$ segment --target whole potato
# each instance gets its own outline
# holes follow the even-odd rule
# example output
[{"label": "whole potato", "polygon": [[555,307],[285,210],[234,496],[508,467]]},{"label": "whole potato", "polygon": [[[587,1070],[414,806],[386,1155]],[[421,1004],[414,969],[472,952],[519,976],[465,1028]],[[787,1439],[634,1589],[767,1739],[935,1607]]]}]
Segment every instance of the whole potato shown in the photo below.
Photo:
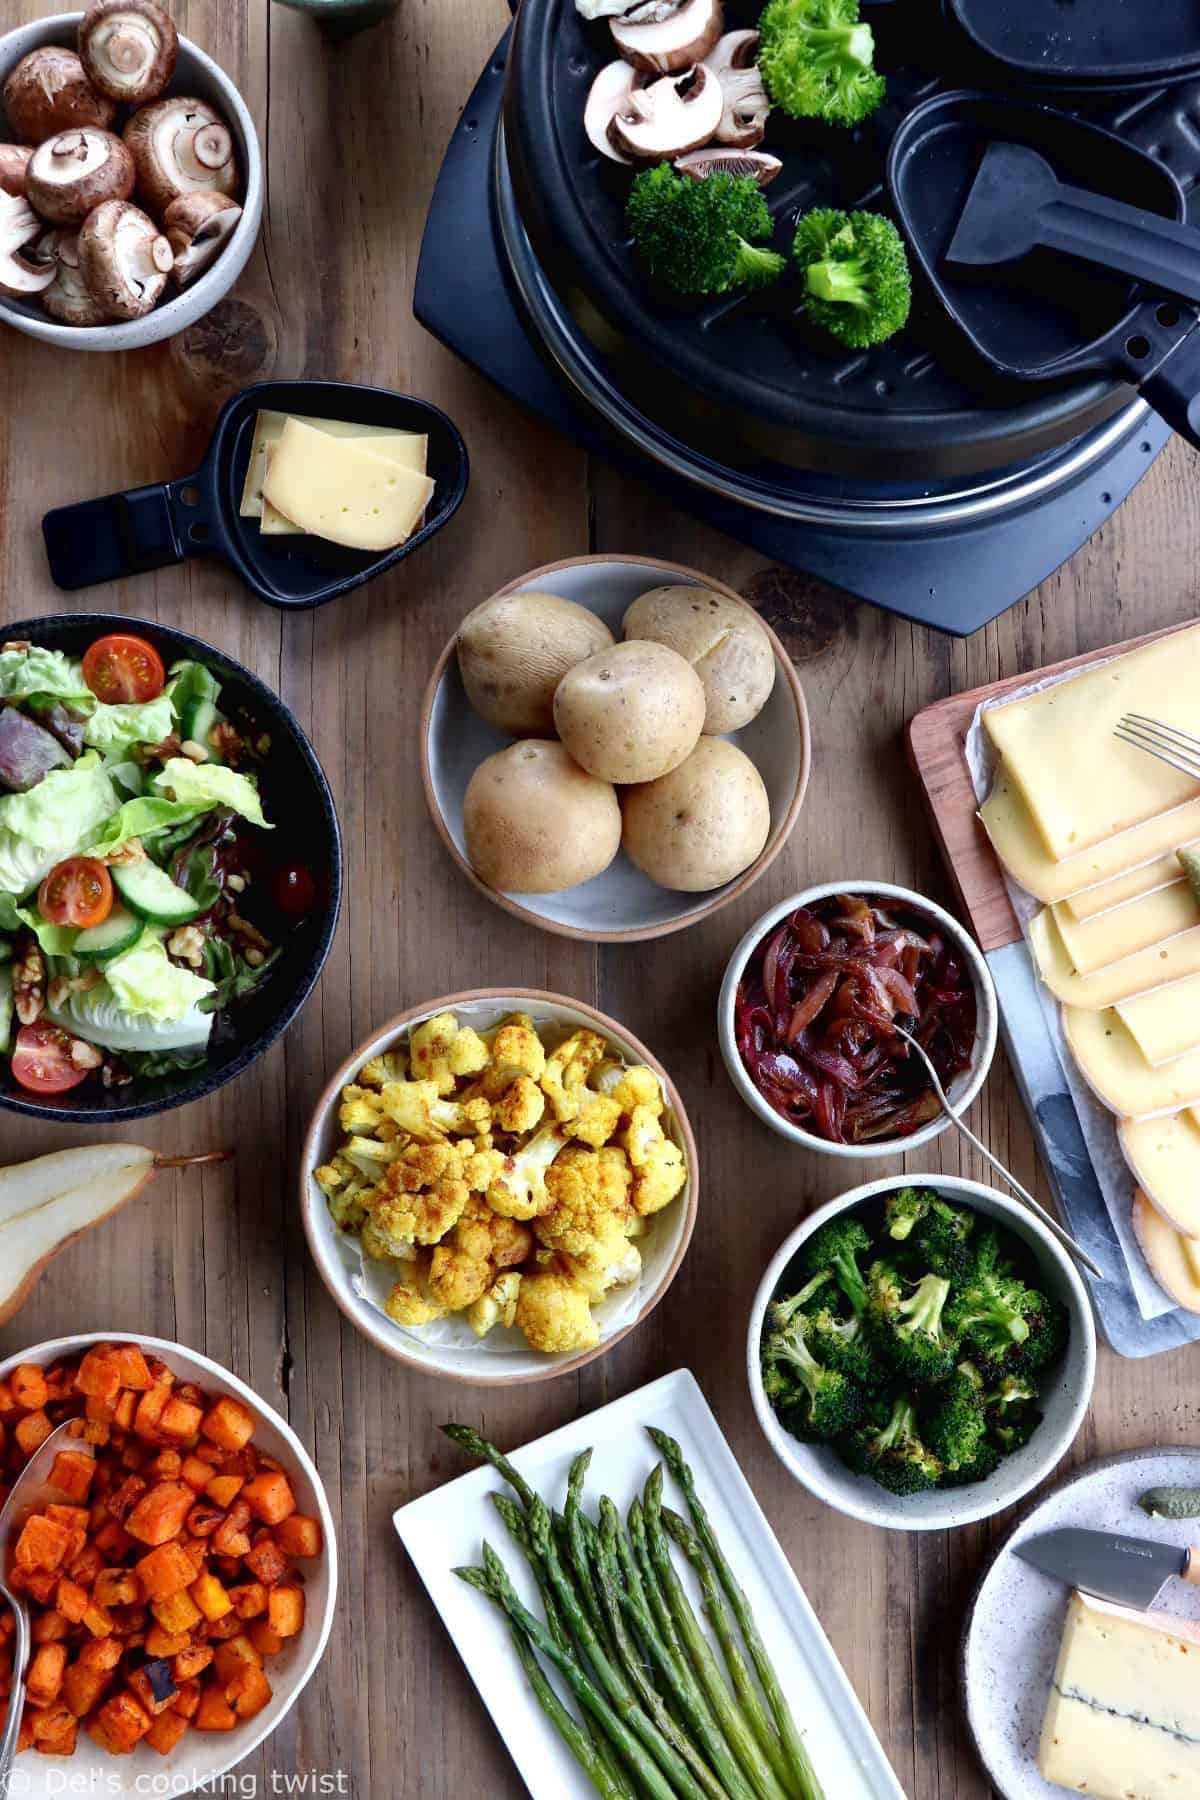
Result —
[{"label": "whole potato", "polygon": [[669,584],[652,589],[632,602],[623,619],[624,638],[653,640],[673,648],[691,664],[703,684],[706,700],[705,735],[736,731],[756,717],[770,696],[777,672],[773,644],[753,610],[743,603],[709,589]]},{"label": "whole potato", "polygon": [[726,885],[758,858],[766,843],[771,826],[769,799],[756,766],[739,748],[719,738],[704,736],[683,763],[656,781],[628,789],[623,796],[623,846],[630,859],[657,884],[673,891],[700,892]]},{"label": "whole potato", "polygon": [[572,665],[613,644],[613,636],[602,620],[581,605],[548,593],[528,592],[491,598],[472,611],[460,626],[456,645],[458,662],[467,696],[475,711],[497,729],[515,736],[549,737],[554,731],[553,697],[560,680]]},{"label": "whole potato", "polygon": [[482,880],[497,891],[515,893],[553,893],[591,879],[610,865],[620,845],[621,812],[613,787],[582,770],[558,742],[527,739],[487,758],[473,774],[464,799],[464,833],[469,861]]},{"label": "whole potato", "polygon": [[648,641],[628,641],[579,662],[562,678],[554,698],[554,722],[560,738],[574,759],[594,775],[613,783],[651,782],[681,763],[695,747],[705,721],[704,687],[688,663],[670,647]]}]

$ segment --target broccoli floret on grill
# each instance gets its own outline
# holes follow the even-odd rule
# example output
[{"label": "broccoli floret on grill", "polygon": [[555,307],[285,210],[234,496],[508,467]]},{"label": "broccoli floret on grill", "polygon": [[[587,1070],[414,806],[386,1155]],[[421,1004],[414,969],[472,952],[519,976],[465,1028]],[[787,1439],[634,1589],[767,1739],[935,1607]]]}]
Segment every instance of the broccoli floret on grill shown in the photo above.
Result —
[{"label": "broccoli floret on grill", "polygon": [[844,128],[858,124],[877,108],[885,93],[886,82],[874,69],[874,36],[870,26],[860,21],[858,0],[771,0],[759,20],[760,43],[757,61],[771,99],[792,117],[815,118]]},{"label": "broccoli floret on grill", "polygon": [[911,273],[903,241],[893,222],[880,214],[859,211],[849,214],[831,209],[814,209],[799,218],[791,255],[804,279],[806,317],[850,348],[867,349],[895,335],[907,322],[911,304]]},{"label": "broccoli floret on grill", "polygon": [[720,294],[738,286],[761,287],[778,279],[786,259],[763,243],[771,238],[773,225],[760,189],[752,177],[718,174],[697,182],[680,175],[664,162],[634,178],[625,217],[641,259],[654,278],[681,295]]}]

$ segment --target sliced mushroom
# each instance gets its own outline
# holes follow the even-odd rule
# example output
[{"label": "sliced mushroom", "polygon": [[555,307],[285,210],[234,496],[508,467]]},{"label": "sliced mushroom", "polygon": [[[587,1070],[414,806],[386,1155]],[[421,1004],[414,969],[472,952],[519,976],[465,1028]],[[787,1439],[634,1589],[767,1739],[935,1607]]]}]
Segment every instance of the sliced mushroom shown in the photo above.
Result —
[{"label": "sliced mushroom", "polygon": [[26,192],[31,204],[46,222],[58,225],[77,225],[102,201],[126,198],[133,192],[135,177],[133,158],[121,139],[108,131],[90,127],[61,134],[36,148],[26,171]]},{"label": "sliced mushroom", "polygon": [[[604,18],[608,18],[625,14],[631,10],[631,0],[575,0],[575,9],[579,16],[589,22]],[[670,0],[670,4],[677,4],[679,0]]]},{"label": "sliced mushroom", "polygon": [[77,327],[94,327],[106,323],[106,315],[88,291],[79,264],[77,233],[59,228],[45,233],[38,243],[38,251],[54,268],[53,281],[41,293],[41,304],[50,317],[60,323]]},{"label": "sliced mushroom", "polygon": [[0,191],[17,196],[24,196],[26,167],[32,154],[31,147],[12,144],[0,144]]},{"label": "sliced mushroom", "polygon": [[723,101],[719,82],[701,64],[682,77],[669,76],[631,92],[614,117],[610,128],[615,146],[633,158],[671,159],[709,143],[720,120]]},{"label": "sliced mushroom", "polygon": [[92,87],[77,53],[51,44],[32,51],[12,68],[0,93],[9,127],[17,139],[36,145],[69,128],[85,126],[110,127],[116,113],[115,103]]},{"label": "sliced mushroom", "polygon": [[586,134],[593,146],[608,158],[626,164],[631,160],[615,144],[609,132],[613,119],[635,89],[646,85],[648,77],[623,59],[618,59],[603,67],[593,81],[585,107],[584,124]]},{"label": "sliced mushroom", "polygon": [[714,143],[675,159],[674,166],[679,173],[701,181],[715,174],[728,174],[735,177],[748,176],[757,182],[760,187],[766,187],[781,171],[783,166],[780,159],[768,153],[752,149],[746,150]]},{"label": "sliced mushroom", "polygon": [[205,191],[236,194],[239,183],[239,171],[231,133],[219,115],[202,100],[171,95],[138,110],[125,127],[124,139],[135,160],[139,196],[159,216],[173,200],[187,193]]},{"label": "sliced mushroom", "polygon": [[43,233],[42,223],[24,198],[0,191],[0,294],[16,297],[25,297],[41,293],[54,279],[54,264],[43,254],[39,241]]},{"label": "sliced mushroom", "polygon": [[676,0],[668,7],[667,0],[647,0],[621,17],[610,22],[612,36],[622,56],[636,67],[652,73],[671,73],[687,69],[702,61],[716,45],[722,33],[723,15],[721,0]]},{"label": "sliced mushroom", "polygon": [[771,104],[755,59],[760,39],[758,31],[741,30],[725,34],[705,59],[705,66],[719,79],[724,99],[724,108],[716,136],[719,142],[741,148],[751,148],[760,143],[764,135]]},{"label": "sliced mushroom", "polygon": [[95,0],[79,25],[79,54],[89,79],[100,92],[121,103],[135,105],[157,98],[167,86],[175,67],[178,47],[177,31],[171,19],[154,0]]},{"label": "sliced mushroom", "polygon": [[86,219],[77,239],[79,264],[88,292],[109,320],[128,320],[142,317],[154,308],[164,291],[174,258],[169,242],[149,216],[127,200],[108,200],[96,208]]},{"label": "sliced mushroom", "polygon": [[242,215],[242,208],[225,194],[203,191],[179,197],[168,206],[163,217],[163,223],[174,258],[172,274],[180,288],[185,287],[211,266],[224,247]]}]

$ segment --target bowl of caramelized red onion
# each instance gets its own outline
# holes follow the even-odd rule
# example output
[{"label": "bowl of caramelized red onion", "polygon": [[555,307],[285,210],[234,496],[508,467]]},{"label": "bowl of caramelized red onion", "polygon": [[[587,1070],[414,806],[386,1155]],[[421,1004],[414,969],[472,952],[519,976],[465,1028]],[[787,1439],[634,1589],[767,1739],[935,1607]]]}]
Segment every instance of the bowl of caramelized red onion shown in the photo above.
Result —
[{"label": "bowl of caramelized red onion", "polygon": [[722,986],[718,1012],[720,1046],[731,1079],[750,1109],[781,1135],[809,1149],[857,1159],[920,1148],[950,1124],[923,1063],[904,1033],[924,1048],[956,1113],[965,1111],[981,1090],[994,1056],[997,1032],[996,996],[985,960],[969,934],[941,907],[910,890],[876,881],[818,886],[782,901],[753,925],[733,952]]}]

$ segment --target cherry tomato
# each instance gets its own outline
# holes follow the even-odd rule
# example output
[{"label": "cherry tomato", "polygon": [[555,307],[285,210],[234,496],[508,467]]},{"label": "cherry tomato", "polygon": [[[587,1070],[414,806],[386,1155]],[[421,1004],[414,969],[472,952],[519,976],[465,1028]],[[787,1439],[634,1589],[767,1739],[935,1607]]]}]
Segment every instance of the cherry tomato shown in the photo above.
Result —
[{"label": "cherry tomato", "polygon": [[130,634],[112,634],[98,640],[90,646],[83,659],[83,677],[90,691],[101,701],[108,704],[139,703],[154,699],[162,692],[166,678],[162,659],[152,645],[140,637]]},{"label": "cherry tomato", "polygon": [[12,1060],[12,1075],[19,1085],[36,1094],[59,1094],[72,1089],[87,1079],[88,1071],[71,1060],[72,1037],[65,1031],[44,1019],[21,1028],[16,1037]]},{"label": "cherry tomato", "polygon": [[272,897],[278,910],[288,916],[297,917],[305,916],[312,911],[316,898],[315,881],[309,869],[303,864],[285,865],[275,873],[272,886]]},{"label": "cherry tomato", "polygon": [[107,867],[97,859],[86,857],[73,857],[57,864],[44,879],[38,892],[38,908],[44,920],[54,925],[87,928],[98,925],[110,914],[114,901],[113,885]]}]

